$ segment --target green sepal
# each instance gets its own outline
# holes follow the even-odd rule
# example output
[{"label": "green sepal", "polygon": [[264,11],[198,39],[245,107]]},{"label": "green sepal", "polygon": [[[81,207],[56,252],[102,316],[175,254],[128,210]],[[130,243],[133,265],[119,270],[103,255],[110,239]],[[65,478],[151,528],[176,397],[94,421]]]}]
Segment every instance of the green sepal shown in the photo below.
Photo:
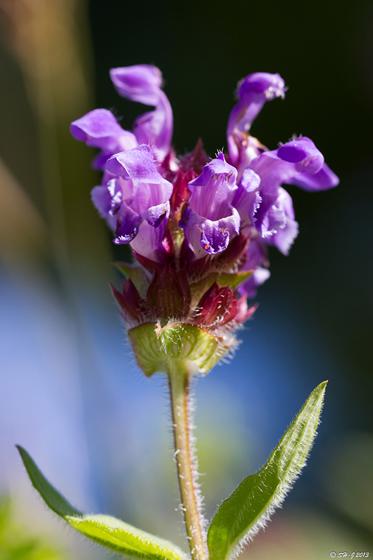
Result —
[{"label": "green sepal", "polygon": [[146,323],[131,329],[128,332],[138,364],[147,377],[157,372],[168,372],[171,364],[172,368],[176,368],[178,363],[189,366],[193,372],[208,373],[227,351],[231,349],[233,342],[224,341],[203,329],[190,324],[169,322],[163,327],[157,323]]},{"label": "green sepal", "polygon": [[216,281],[219,286],[224,287],[229,287],[232,289],[236,288],[242,283],[252,276],[253,271],[240,271],[236,273],[223,273],[218,275]]},{"label": "green sepal", "polygon": [[236,557],[244,545],[252,539],[260,528],[264,526],[276,508],[280,506],[305,465],[316,435],[324,399],[327,382],[325,381],[315,388],[269,458],[267,462],[259,472],[244,479],[232,494],[219,507],[209,527],[208,534],[209,560],[222,560],[232,557]]},{"label": "green sepal", "polygon": [[151,560],[186,560],[186,554],[173,544],[136,528],[116,518],[105,515],[84,515],[74,507],[48,482],[26,450],[21,447],[17,446],[25,467],[33,486],[39,493],[49,508],[62,518],[73,528],[90,539],[110,549],[129,557]]},{"label": "green sepal", "polygon": [[253,271],[240,271],[235,273],[220,273],[214,272],[196,282],[191,284],[192,303],[192,307],[196,306],[202,297],[215,282],[217,283],[219,287],[228,287],[234,290],[236,288],[242,283],[246,281],[252,275]]},{"label": "green sepal", "polygon": [[136,288],[142,298],[145,298],[149,285],[149,281],[144,270],[140,267],[134,264],[120,261],[116,261],[118,262],[114,262],[114,265],[119,272],[126,278],[132,281]]}]

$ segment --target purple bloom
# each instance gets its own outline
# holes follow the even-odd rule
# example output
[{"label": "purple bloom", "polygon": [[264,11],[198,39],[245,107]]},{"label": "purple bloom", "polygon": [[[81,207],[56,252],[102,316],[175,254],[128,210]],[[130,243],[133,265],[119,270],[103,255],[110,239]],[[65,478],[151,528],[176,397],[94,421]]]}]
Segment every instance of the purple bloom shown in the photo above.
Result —
[{"label": "purple bloom", "polygon": [[188,207],[184,213],[182,224],[187,241],[198,258],[206,254],[213,255],[224,251],[233,237],[239,233],[240,221],[239,213],[232,204],[237,187],[236,183],[237,175],[237,170],[225,161],[224,155],[220,153],[217,157],[204,166],[200,175],[189,183],[191,194]]},{"label": "purple bloom", "polygon": [[121,127],[112,113],[105,109],[95,109],[82,117],[72,122],[70,126],[70,131],[75,139],[85,142],[87,146],[98,148],[102,151],[95,160],[95,167],[99,169],[103,169],[107,159],[114,154],[120,151],[133,148],[138,144],[134,134],[125,130]]},{"label": "purple bloom", "polygon": [[285,93],[285,85],[284,81],[279,74],[261,73],[248,74],[238,85],[237,92],[238,101],[231,112],[229,117],[227,131],[228,149],[231,162],[235,165],[249,163],[252,158],[257,156],[259,151],[259,146],[255,139],[247,138],[246,134],[250,129],[252,123],[266,102],[279,97],[284,97]]},{"label": "purple bloom", "polygon": [[[273,150],[269,150],[250,134],[251,125],[266,102],[285,95],[285,82],[279,74],[257,73],[246,76],[238,85],[236,102],[230,114],[227,128],[228,154],[221,152],[210,162],[200,145],[190,154],[177,159],[171,145],[173,122],[171,106],[162,88],[162,73],[153,65],[136,65],[112,69],[110,73],[113,83],[120,96],[153,108],[136,119],[132,132],[124,130],[110,111],[99,109],[90,112],[71,124],[71,133],[76,139],[100,150],[95,163],[103,172],[102,183],[91,191],[93,203],[114,233],[114,244],[130,244],[135,262],[147,270],[140,296],[135,285],[128,285],[121,295],[121,306],[134,323],[178,317],[212,330],[243,322],[254,313],[255,306],[248,307],[246,299],[255,297],[257,288],[270,277],[267,250],[272,245],[286,256],[299,232],[291,196],[283,186],[294,185],[306,191],[322,191],[337,186],[338,178],[325,162],[322,153],[310,139],[304,136],[296,137]],[[219,274],[251,271],[250,277],[236,289],[219,285]],[[209,286],[209,290],[196,301],[194,286]],[[216,285],[211,287],[211,278],[216,278]]]},{"label": "purple bloom", "polygon": [[162,249],[162,240],[164,236],[167,219],[170,211],[170,205],[169,200],[172,193],[172,184],[160,174],[154,162],[152,153],[149,147],[142,145],[139,147],[116,154],[107,161],[106,169],[109,179],[104,185],[94,188],[92,196],[93,200],[100,214],[106,218],[115,232],[114,243],[119,244],[131,243],[132,248],[141,255],[156,260]]},{"label": "purple bloom", "polygon": [[260,176],[251,169],[246,168],[239,183],[233,199],[233,205],[239,212],[241,220],[241,228],[253,224],[255,220],[255,215],[261,203],[262,199],[259,191],[260,183]]},{"label": "purple bloom", "polygon": [[286,190],[280,187],[278,191],[278,195],[276,201],[264,216],[262,224],[262,237],[268,244],[273,245],[285,255],[287,255],[298,233],[298,224],[295,220],[295,215],[291,197]]},{"label": "purple bloom", "polygon": [[162,161],[170,150],[173,128],[173,116],[171,106],[167,97],[161,89],[162,83],[162,75],[159,69],[154,66],[148,65],[136,65],[132,66],[111,69],[110,75],[113,83],[120,95],[134,101],[148,105],[155,106],[154,110],[142,115],[136,120],[134,128],[134,133],[139,143],[149,145],[152,149],[159,160]]},{"label": "purple bloom", "polygon": [[250,271],[253,273],[240,288],[240,292],[248,298],[254,298],[258,287],[262,284],[270,277],[269,264],[265,245],[258,237],[253,237],[250,241],[246,256],[246,260],[241,268],[242,271]]},{"label": "purple bloom", "polygon": [[[250,163],[250,169],[254,170],[261,178],[260,189],[260,194],[262,201],[258,211],[256,225],[263,238],[266,239],[276,234],[279,230],[285,228],[285,222],[280,218],[280,214],[286,215],[289,223],[289,235],[292,230],[294,239],[297,228],[293,223],[290,227],[290,222],[294,222],[294,214],[290,197],[285,196],[280,188],[281,184],[289,184],[296,185],[304,189],[313,191],[329,189],[337,185],[338,180],[336,176],[324,162],[324,158],[313,142],[308,137],[300,137],[280,146],[277,150],[264,152]],[[288,239],[287,250],[281,242],[281,250],[286,253],[293,240]]]}]

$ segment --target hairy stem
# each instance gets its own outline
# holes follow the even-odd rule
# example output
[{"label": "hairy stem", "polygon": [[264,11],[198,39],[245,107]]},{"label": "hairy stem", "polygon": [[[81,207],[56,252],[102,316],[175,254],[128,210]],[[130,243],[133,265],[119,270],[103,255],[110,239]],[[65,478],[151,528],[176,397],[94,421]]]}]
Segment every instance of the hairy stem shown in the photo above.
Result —
[{"label": "hairy stem", "polygon": [[193,560],[206,560],[208,557],[205,531],[201,505],[201,497],[197,479],[198,475],[196,461],[194,456],[191,415],[190,381],[191,375],[187,367],[178,364],[169,368],[168,372],[172,413],[172,420],[178,480],[182,507],[189,546],[191,554]]}]

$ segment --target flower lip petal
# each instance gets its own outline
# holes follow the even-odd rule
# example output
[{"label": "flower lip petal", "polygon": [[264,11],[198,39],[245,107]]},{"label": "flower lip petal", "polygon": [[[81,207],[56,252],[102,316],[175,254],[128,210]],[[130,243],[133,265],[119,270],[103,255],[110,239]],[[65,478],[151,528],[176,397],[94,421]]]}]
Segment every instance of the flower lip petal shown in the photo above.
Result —
[{"label": "flower lip petal", "polygon": [[277,156],[284,161],[295,164],[298,171],[305,172],[309,174],[317,173],[322,167],[324,163],[324,157],[313,142],[307,137],[299,137],[284,144],[277,149]]},{"label": "flower lip petal", "polygon": [[135,65],[131,66],[114,68],[110,70],[110,76],[113,83],[119,94],[131,100],[148,105],[157,105],[159,97],[159,92],[162,85],[162,75],[160,70],[156,66],[144,64],[145,65]]},{"label": "flower lip petal", "polygon": [[289,183],[298,186],[307,191],[313,192],[314,191],[320,191],[330,189],[336,187],[339,183],[339,178],[331,169],[327,164],[324,164],[320,170],[316,173],[311,175],[300,174],[294,179],[289,181]]},{"label": "flower lip petal", "polygon": [[144,183],[157,184],[168,184],[172,190],[171,184],[159,173],[153,159],[152,153],[149,147],[145,145],[141,145],[136,148],[126,151],[117,153],[108,160],[106,164],[106,170],[116,176],[119,176],[127,180],[131,180]]},{"label": "flower lip petal", "polygon": [[142,221],[142,217],[131,209],[131,208],[124,203],[121,206],[120,215],[118,212],[117,218],[116,229],[115,233],[114,244],[120,245],[128,243],[132,241],[136,236],[139,230],[139,227]]},{"label": "flower lip petal", "polygon": [[291,145],[290,143],[282,146],[278,149],[278,154],[280,158],[284,160],[289,162],[296,163],[305,159],[307,156],[307,154],[303,147],[298,146],[293,143]]},{"label": "flower lip petal", "polygon": [[196,177],[193,181],[189,182],[189,187],[202,187],[214,183],[216,184],[225,183],[229,190],[236,190],[237,169],[225,161],[224,157],[219,156],[209,162],[204,166],[200,175]]},{"label": "flower lip petal", "polygon": [[239,98],[251,94],[255,94],[264,95],[266,99],[270,100],[279,97],[284,97],[286,89],[284,80],[279,74],[273,73],[257,72],[249,75],[239,82],[237,91]]},{"label": "flower lip petal", "polygon": [[222,252],[227,248],[230,241],[233,237],[239,233],[240,221],[240,217],[238,211],[234,208],[232,208],[232,214],[224,218],[215,221],[207,219],[202,220],[201,225],[200,245],[205,252],[212,255]]},{"label": "flower lip petal", "polygon": [[170,208],[170,204],[168,200],[166,202],[153,206],[147,209],[146,213],[144,214],[144,218],[150,225],[154,227],[158,227],[164,218],[169,216]]},{"label": "flower lip petal", "polygon": [[104,149],[109,148],[112,144],[117,142],[117,138],[126,133],[119,124],[114,116],[109,110],[103,109],[94,109],[70,124],[70,132],[74,138],[85,143],[90,146]]}]

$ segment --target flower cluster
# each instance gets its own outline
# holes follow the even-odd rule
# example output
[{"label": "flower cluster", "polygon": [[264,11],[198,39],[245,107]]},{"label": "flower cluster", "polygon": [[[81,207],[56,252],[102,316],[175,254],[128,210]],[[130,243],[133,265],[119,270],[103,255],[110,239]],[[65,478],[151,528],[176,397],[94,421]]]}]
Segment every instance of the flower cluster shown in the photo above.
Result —
[{"label": "flower cluster", "polygon": [[231,331],[253,314],[254,308],[247,305],[247,300],[255,296],[257,287],[269,277],[268,246],[274,246],[286,256],[298,232],[291,196],[282,185],[295,185],[307,191],[325,190],[337,186],[338,178],[326,164],[323,155],[307,136],[296,137],[270,151],[250,134],[251,125],[266,101],[284,97],[286,89],[283,79],[277,74],[259,73],[250,74],[238,84],[236,102],[229,116],[227,130],[227,152],[219,151],[213,159],[208,158],[200,142],[191,153],[178,157],[172,147],[173,118],[170,104],[162,88],[162,75],[156,67],[147,64],[111,69],[111,79],[120,96],[153,107],[135,121],[132,132],[122,128],[115,116],[107,109],[96,109],[70,124],[73,137],[100,150],[93,164],[103,172],[101,184],[92,190],[92,201],[113,232],[114,244],[130,244],[135,265],[122,264],[127,279],[122,292],[113,290],[129,326],[158,321],[162,325],[172,320],[192,324],[216,333]]}]

